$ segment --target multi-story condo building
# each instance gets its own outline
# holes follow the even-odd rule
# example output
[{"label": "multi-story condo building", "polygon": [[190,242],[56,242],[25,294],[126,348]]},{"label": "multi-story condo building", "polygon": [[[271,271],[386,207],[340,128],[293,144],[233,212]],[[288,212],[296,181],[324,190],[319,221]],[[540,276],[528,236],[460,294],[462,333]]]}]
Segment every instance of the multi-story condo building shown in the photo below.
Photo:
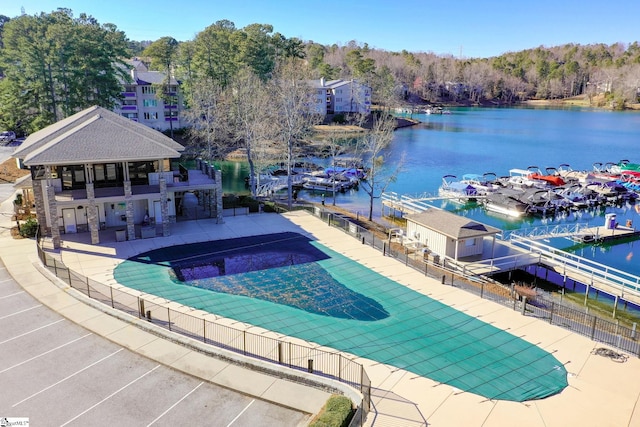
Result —
[{"label": "multi-story condo building", "polygon": [[371,88],[355,80],[326,80],[323,78],[310,82],[315,91],[316,96],[314,106],[315,112],[325,115],[329,114],[348,113],[361,113],[368,114],[371,110]]},{"label": "multi-story condo building", "polygon": [[176,129],[184,126],[182,116],[182,100],[179,88],[180,84],[172,75],[169,83],[168,90],[162,93],[163,89],[160,85],[165,84],[166,73],[155,71],[149,71],[146,65],[138,59],[129,61],[131,78],[131,82],[123,82],[122,102],[114,111],[122,116],[138,122],[155,129],[162,131],[172,128]]}]

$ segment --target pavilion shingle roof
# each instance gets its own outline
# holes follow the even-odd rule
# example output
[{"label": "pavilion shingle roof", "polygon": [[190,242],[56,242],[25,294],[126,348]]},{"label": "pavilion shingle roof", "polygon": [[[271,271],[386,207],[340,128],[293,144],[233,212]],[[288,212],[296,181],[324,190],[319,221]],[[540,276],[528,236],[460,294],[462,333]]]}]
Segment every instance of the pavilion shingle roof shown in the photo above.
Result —
[{"label": "pavilion shingle roof", "polygon": [[151,160],[179,157],[184,147],[161,133],[103,108],[94,106],[68,117],[29,136],[12,156],[23,159],[24,165],[49,165]]},{"label": "pavilion shingle roof", "polygon": [[434,208],[430,208],[420,213],[407,215],[407,220],[413,222],[457,240],[497,234],[502,230],[483,224],[441,209]]}]

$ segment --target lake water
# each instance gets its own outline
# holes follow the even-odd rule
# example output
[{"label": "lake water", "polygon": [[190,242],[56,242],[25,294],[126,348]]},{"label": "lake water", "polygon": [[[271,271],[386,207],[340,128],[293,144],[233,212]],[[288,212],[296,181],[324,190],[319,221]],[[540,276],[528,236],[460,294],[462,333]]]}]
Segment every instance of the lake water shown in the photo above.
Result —
[{"label": "lake water", "polygon": [[[464,174],[492,172],[499,176],[508,175],[510,169],[537,166],[542,170],[565,163],[575,170],[592,170],[594,162],[607,163],[627,159],[640,164],[640,113],[578,109],[482,108],[454,108],[451,115],[414,115],[422,124],[397,130],[393,141],[385,156],[385,162],[398,162],[404,153],[405,160],[404,167],[396,182],[389,186],[388,191],[409,195],[436,194],[444,175],[451,174],[460,177]],[[435,205],[502,229],[515,229],[540,225],[572,222],[605,225],[604,213],[615,212],[619,223],[625,224],[628,219],[636,226],[640,226],[640,215],[634,206],[626,206],[574,213],[558,218],[530,218],[514,220],[488,214],[480,207],[465,207],[449,202],[434,202]],[[569,249],[580,255],[633,274],[640,275],[640,241],[611,246],[592,246],[577,245],[565,239],[554,239],[553,245]],[[247,174],[246,164],[225,162],[219,165],[223,172],[223,187],[225,192],[245,192],[244,179]],[[336,204],[346,209],[365,215],[368,210],[368,198],[365,191],[354,191],[337,195]],[[319,202],[321,195],[301,192],[299,198]],[[382,212],[380,201],[376,200],[373,216],[379,218]],[[328,204],[334,201],[327,197]]]}]

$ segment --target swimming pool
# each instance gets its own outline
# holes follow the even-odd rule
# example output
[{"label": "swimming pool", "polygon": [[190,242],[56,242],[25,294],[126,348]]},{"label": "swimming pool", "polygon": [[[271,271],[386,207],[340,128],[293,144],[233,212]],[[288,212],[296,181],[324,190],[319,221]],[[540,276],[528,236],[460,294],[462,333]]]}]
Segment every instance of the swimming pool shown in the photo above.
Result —
[{"label": "swimming pool", "polygon": [[125,286],[219,315],[306,340],[400,368],[442,383],[492,399],[520,401],[542,398],[558,393],[567,386],[567,373],[563,365],[551,354],[528,342],[399,284],[297,233],[289,232],[177,246],[142,253],[123,262],[114,271],[115,279]]}]

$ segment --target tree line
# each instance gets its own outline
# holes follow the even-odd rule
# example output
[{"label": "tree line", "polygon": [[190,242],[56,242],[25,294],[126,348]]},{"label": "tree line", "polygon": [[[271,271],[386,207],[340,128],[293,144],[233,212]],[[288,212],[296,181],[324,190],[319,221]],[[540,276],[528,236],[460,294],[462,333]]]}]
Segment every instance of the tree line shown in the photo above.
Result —
[{"label": "tree line", "polygon": [[[315,125],[322,120],[313,107],[318,100],[317,91],[308,84],[319,73],[306,62],[306,44],[296,38],[289,39],[274,31],[271,25],[255,24],[239,29],[229,20],[217,21],[197,34],[193,40],[179,42],[169,35],[148,43],[132,44],[114,24],[99,24],[95,18],[82,13],[76,18],[70,9],[59,9],[53,12],[1,20],[0,43],[0,125],[23,134],[29,134],[92,105],[99,105],[111,109],[119,102],[123,83],[131,80],[126,60],[131,58],[134,48],[151,69],[164,72],[165,80],[156,91],[160,96],[170,96],[171,77],[180,80],[185,104],[184,113],[188,124],[187,150],[192,154],[209,160],[221,158],[231,149],[243,148],[250,167],[250,188],[254,194],[258,191],[261,172],[268,165],[275,163],[286,164],[288,180],[288,204],[292,203],[292,168]],[[391,140],[394,123],[389,114],[376,114],[370,130],[353,149],[371,162],[368,191],[373,201],[385,186],[382,150]],[[343,152],[350,138],[331,139],[337,154]],[[353,121],[361,123],[370,118],[354,116]]]},{"label": "tree line", "polygon": [[[168,95],[171,76],[181,82],[186,117],[189,123],[188,149],[195,155],[208,159],[220,158],[231,149],[243,148],[250,166],[251,189],[255,192],[259,185],[260,171],[267,165],[278,161],[286,164],[289,171],[315,124],[322,120],[309,108],[317,99],[315,90],[307,84],[310,79],[356,79],[372,88],[372,101],[383,110],[408,103],[510,104],[531,98],[556,99],[580,95],[602,99],[620,108],[637,101],[640,82],[640,48],[637,43],[606,45],[567,45],[551,48],[540,47],[490,58],[459,58],[423,52],[387,52],[355,41],[331,46],[285,37],[268,24],[252,24],[240,29],[229,20],[219,20],[196,34],[193,39],[179,42],[169,35],[154,41],[131,41],[113,24],[101,24],[91,16],[82,13],[76,18],[69,9],[10,18],[0,15],[0,127],[27,135],[94,104],[111,109],[120,101],[123,83],[131,80],[126,61],[135,55],[166,76],[157,94]],[[349,137],[329,138],[330,152],[337,154],[346,150],[358,151],[369,164],[366,168],[379,176],[369,176],[367,192],[373,200],[398,173],[398,166],[384,165],[384,148],[391,140],[392,121],[382,112],[369,121],[368,133],[357,140],[356,147],[346,147]],[[367,118],[355,116],[352,121],[363,124]],[[292,184],[289,178],[288,192],[291,203]]]},{"label": "tree line", "polygon": [[461,58],[424,52],[393,52],[369,48],[368,44],[351,41],[344,45],[326,45],[285,37],[268,24],[252,24],[240,29],[229,20],[220,20],[202,30],[191,40],[179,42],[170,36],[154,41],[131,41],[113,24],[99,24],[95,18],[82,13],[76,18],[70,9],[61,9],[51,12],[10,18],[0,15],[0,126],[22,133],[31,133],[90,105],[112,108],[119,100],[122,81],[129,79],[124,61],[136,54],[147,59],[153,69],[173,74],[181,81],[187,107],[198,83],[207,80],[225,89],[242,68],[247,68],[264,82],[271,77],[279,61],[294,58],[303,60],[308,78],[357,79],[372,87],[374,103],[396,106],[405,102],[480,104],[510,104],[529,99],[560,99],[579,95],[608,102],[620,108],[637,101],[640,82],[640,47],[637,42],[626,45],[621,43],[586,45],[569,44],[550,48],[539,47],[489,58]]}]

